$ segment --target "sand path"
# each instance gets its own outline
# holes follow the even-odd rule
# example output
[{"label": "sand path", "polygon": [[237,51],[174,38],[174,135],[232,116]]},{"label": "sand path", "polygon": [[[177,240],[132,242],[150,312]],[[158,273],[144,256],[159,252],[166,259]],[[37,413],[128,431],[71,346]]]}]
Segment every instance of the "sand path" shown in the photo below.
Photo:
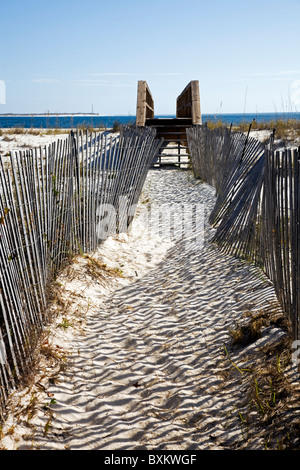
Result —
[{"label": "sand path", "polygon": [[[72,355],[69,364],[55,383],[47,383],[47,395],[55,398],[56,403],[51,406],[51,425],[44,431],[49,416],[40,408],[37,412],[30,430],[19,434],[19,442],[12,444],[18,448],[65,449],[121,449],[126,450],[149,449],[225,449],[243,446],[244,436],[239,413],[246,407],[245,392],[239,373],[229,379],[227,372],[233,368],[223,349],[230,341],[228,329],[233,328],[246,311],[258,311],[276,301],[272,288],[253,268],[231,257],[222,254],[206,241],[203,246],[193,239],[194,234],[186,232],[183,237],[177,236],[168,241],[160,235],[156,224],[147,239],[143,209],[150,201],[153,208],[169,203],[204,204],[206,216],[213,207],[215,196],[212,188],[193,179],[189,171],[165,170],[150,170],[144,189],[137,217],[130,234],[107,240],[97,254],[113,266],[122,266],[123,277],[115,279],[110,287],[89,284],[84,293],[97,306],[88,311],[83,333],[73,335],[71,342]],[[266,331],[263,341],[271,341],[283,332],[275,327]],[[206,222],[202,236],[208,241],[213,231]],[[257,439],[256,448],[263,447],[263,442]],[[234,358],[241,365],[243,356]]]}]

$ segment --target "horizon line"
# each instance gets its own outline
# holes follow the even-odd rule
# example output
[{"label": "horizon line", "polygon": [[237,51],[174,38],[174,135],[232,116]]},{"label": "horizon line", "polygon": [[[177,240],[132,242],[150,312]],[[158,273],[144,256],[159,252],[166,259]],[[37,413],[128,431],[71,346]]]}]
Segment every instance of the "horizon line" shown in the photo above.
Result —
[{"label": "horizon line", "polygon": [[[137,116],[134,114],[108,114],[90,113],[78,112],[70,113],[66,112],[58,113],[54,112],[34,113],[11,113],[0,113],[0,117],[7,117],[11,116],[20,117],[31,117],[38,116],[43,117],[54,116],[64,116],[66,117],[71,116],[76,117],[85,116],[90,117],[123,117],[134,118]],[[296,114],[300,114],[300,111],[268,111],[260,112],[256,111],[240,112],[233,111],[235,112],[222,112],[224,113],[216,112],[210,112],[202,113],[202,116],[207,116],[238,115],[259,115],[268,114],[281,115]],[[176,116],[176,113],[161,113],[154,116]]]}]

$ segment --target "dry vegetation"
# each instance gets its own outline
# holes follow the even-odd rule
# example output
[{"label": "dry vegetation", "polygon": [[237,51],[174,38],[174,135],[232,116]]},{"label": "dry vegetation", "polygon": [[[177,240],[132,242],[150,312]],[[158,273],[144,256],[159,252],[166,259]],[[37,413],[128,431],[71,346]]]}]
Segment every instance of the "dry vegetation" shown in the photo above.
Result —
[{"label": "dry vegetation", "polygon": [[[295,141],[300,138],[300,120],[294,119],[278,119],[265,122],[263,121],[259,122],[255,120],[250,122],[245,120],[238,125],[233,126],[233,130],[239,132],[247,132],[251,123],[251,131],[269,131],[271,134],[275,128],[276,132],[276,138],[286,142]],[[36,136],[66,134],[70,133],[70,129],[50,128],[44,129],[17,127],[13,128],[0,128],[0,137],[2,136],[6,137],[12,135],[24,135],[26,134]],[[80,130],[92,132],[95,132],[107,130],[107,126],[103,125],[97,128],[83,124],[76,127]],[[224,122],[221,120],[216,121],[211,119],[207,121],[208,128],[212,129],[224,126]],[[120,122],[115,121],[112,128],[112,132],[119,132],[120,128]],[[226,123],[225,126],[229,127],[231,123]]]},{"label": "dry vegetation", "polygon": [[[271,134],[275,128],[275,138],[280,139],[287,143],[289,142],[296,141],[300,139],[300,120],[292,119],[283,120],[282,118],[277,120],[273,120],[266,122],[258,122],[254,120],[250,122],[245,121],[240,123],[239,125],[233,126],[233,130],[237,132],[247,132],[249,129],[251,123],[251,131],[269,131]],[[217,121],[210,120],[206,123],[210,129],[218,128],[224,126],[224,124],[221,120]],[[231,123],[226,123],[227,127],[229,127]]]},{"label": "dry vegetation", "polygon": [[[72,129],[52,128],[32,128],[16,127],[14,128],[0,128],[0,136],[21,135],[43,136],[52,135],[68,134]],[[82,130],[84,131],[88,130],[90,132],[96,132],[106,130],[106,126],[102,126],[98,128],[95,128],[91,126],[87,126],[83,124],[84,125],[79,125],[76,129]]]},{"label": "dry vegetation", "polygon": [[0,129],[0,136],[19,135],[31,135],[36,136],[49,135],[66,134],[70,132],[68,130],[60,129],[43,129],[29,128],[29,129],[21,127],[17,127],[15,128],[10,128],[6,129],[4,128]]},{"label": "dry vegetation", "polygon": [[[7,450],[1,441],[4,437],[11,436],[17,447],[19,439],[31,441],[34,449],[34,438],[36,430],[36,424],[34,419],[38,414],[43,423],[43,431],[45,436],[51,426],[54,414],[51,405],[56,403],[55,397],[47,392],[50,384],[57,384],[60,380],[60,373],[66,369],[72,362],[72,339],[74,335],[84,334],[87,312],[98,308],[89,296],[89,288],[99,283],[103,286],[107,286],[114,278],[122,276],[122,272],[117,268],[110,268],[97,256],[91,254],[72,257],[56,280],[51,283],[47,290],[47,298],[48,308],[46,313],[48,321],[46,326],[38,341],[29,370],[24,374],[17,390],[13,391],[7,401],[6,415],[0,424],[0,450]],[[5,423],[8,416],[10,418],[9,423]]]},{"label": "dry vegetation", "polygon": [[[282,140],[287,141],[291,141],[300,138],[300,120],[291,119],[283,120],[277,119],[279,120],[272,120],[266,123],[253,121],[251,129],[254,131],[267,130],[271,133],[275,128],[275,137]],[[247,131],[249,127],[249,123],[243,123],[239,125],[239,130],[243,131]]]},{"label": "dry vegetation", "polygon": [[[225,350],[227,360],[230,365],[229,373],[227,369],[227,378],[228,382],[235,375],[237,380],[241,380],[241,386],[245,391],[244,406],[238,412],[244,439],[244,449],[253,448],[253,444],[258,439],[262,439],[266,450],[295,450],[300,448],[300,383],[292,378],[288,372],[291,365],[291,330],[288,320],[278,311],[271,309],[254,314],[247,311],[240,324],[234,329],[229,331],[231,339],[231,345],[229,351]],[[273,326],[280,328],[287,334],[282,335],[279,340],[269,344],[255,351],[255,357],[248,356],[243,358],[243,365],[234,362],[231,357],[238,357],[243,350],[257,341],[262,337],[263,329]]]}]

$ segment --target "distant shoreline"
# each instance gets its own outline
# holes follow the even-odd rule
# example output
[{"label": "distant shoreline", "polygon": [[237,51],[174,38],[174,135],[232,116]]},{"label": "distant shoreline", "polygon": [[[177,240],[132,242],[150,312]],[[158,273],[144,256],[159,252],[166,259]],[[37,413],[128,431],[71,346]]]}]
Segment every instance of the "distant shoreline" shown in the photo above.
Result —
[{"label": "distant shoreline", "polygon": [[[116,117],[114,115],[102,115],[98,113],[79,113],[81,112],[73,113],[56,113],[50,112],[48,113],[0,113],[0,117],[58,117],[56,116],[65,117],[79,117],[84,116],[89,117]],[[259,113],[255,112],[239,113],[205,113],[202,115],[206,117],[221,116],[248,116],[259,115],[257,116],[265,115],[290,116],[296,115],[300,115],[300,112],[296,111],[297,112],[263,112]],[[134,116],[122,115],[118,115],[118,117],[130,118]],[[164,114],[162,116],[176,116],[172,114],[168,115]],[[158,114],[157,117],[161,117]]]},{"label": "distant shoreline", "polygon": [[[135,124],[136,116],[130,115],[114,115],[106,116],[94,113],[76,113],[71,114],[63,113],[50,113],[30,114],[26,113],[20,114],[6,113],[0,115],[0,128],[17,128],[68,129],[81,127],[102,128],[112,128],[118,125],[130,125]],[[212,124],[237,125],[251,123],[255,122],[258,125],[270,122],[274,128],[274,122],[295,120],[300,122],[300,113],[291,113],[259,113],[225,114],[202,114],[203,123],[207,122]],[[155,118],[175,118],[177,115],[161,115],[157,114]]]},{"label": "distant shoreline", "polygon": [[52,116],[56,117],[59,116],[66,117],[70,117],[75,116],[73,117],[79,116],[77,117],[85,116],[90,117],[94,116],[101,117],[101,115],[97,113],[32,113],[20,114],[10,113],[6,113],[4,114],[0,114],[0,117],[47,117]]}]

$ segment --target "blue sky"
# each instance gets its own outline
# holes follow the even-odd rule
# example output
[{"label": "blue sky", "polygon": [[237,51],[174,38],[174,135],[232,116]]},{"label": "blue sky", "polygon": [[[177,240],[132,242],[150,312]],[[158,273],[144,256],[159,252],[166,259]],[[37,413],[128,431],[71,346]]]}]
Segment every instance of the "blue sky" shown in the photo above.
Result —
[{"label": "blue sky", "polygon": [[96,112],[103,115],[136,115],[137,80],[147,80],[155,102],[155,114],[174,114],[176,110],[176,98],[190,80],[199,80],[202,114],[228,113],[300,111],[300,37],[299,32],[300,0],[253,0],[249,2],[241,0],[152,0],[148,2],[141,0],[59,0],[46,1],[38,0],[1,2],[1,16],[0,39],[1,43],[0,82],[6,86],[6,101],[0,105],[0,113],[79,112]]}]

